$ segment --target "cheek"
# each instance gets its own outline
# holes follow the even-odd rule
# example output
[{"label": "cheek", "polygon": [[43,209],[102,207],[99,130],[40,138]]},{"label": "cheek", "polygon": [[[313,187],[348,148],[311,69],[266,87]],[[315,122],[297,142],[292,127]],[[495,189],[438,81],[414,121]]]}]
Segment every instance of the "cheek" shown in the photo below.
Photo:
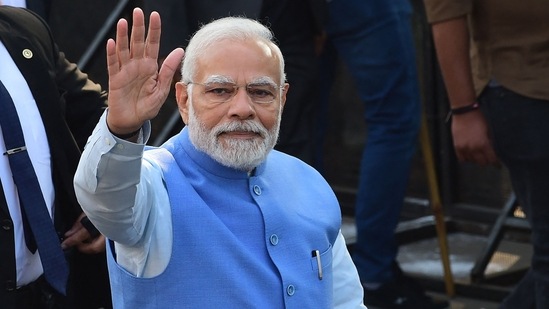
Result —
[{"label": "cheek", "polygon": [[278,123],[279,113],[278,109],[274,108],[272,109],[266,109],[258,110],[257,113],[258,120],[260,121],[267,130],[271,130]]},{"label": "cheek", "polygon": [[195,115],[198,120],[204,125],[205,125],[206,129],[210,130],[222,122],[226,113],[225,108],[221,105],[209,108],[205,107],[197,107],[195,110]]}]

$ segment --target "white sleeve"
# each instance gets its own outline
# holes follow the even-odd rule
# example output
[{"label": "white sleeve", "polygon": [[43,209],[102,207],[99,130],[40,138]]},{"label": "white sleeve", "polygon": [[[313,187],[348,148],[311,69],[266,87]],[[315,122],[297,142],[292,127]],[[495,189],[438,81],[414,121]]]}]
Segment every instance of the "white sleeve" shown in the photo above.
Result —
[{"label": "white sleeve", "polygon": [[340,231],[333,248],[333,264],[332,268],[333,274],[333,308],[338,309],[343,309],[366,308],[363,302],[363,289],[355,266],[347,249],[344,237]]},{"label": "white sleeve", "polygon": [[[74,180],[75,191],[79,202],[86,214],[101,233],[114,242],[117,253],[117,262],[128,271],[137,276],[150,277],[161,272],[167,264],[172,243],[171,226],[171,213],[167,191],[163,185],[161,169],[153,162],[143,159],[144,144],[133,143],[117,138],[110,133],[106,123],[107,109],[88,140],[77,169]],[[150,124],[146,123],[141,133],[140,140],[146,140],[150,132]]]},{"label": "white sleeve", "polygon": [[142,220],[147,216],[143,214],[148,212],[147,205],[136,205],[138,196],[144,195],[137,192],[137,187],[140,182],[141,164],[145,144],[136,144],[116,138],[110,132],[106,123],[107,109],[87,142],[79,163],[74,179],[75,191],[79,202],[86,214],[98,229],[102,233],[114,241],[130,245],[136,243],[141,239],[143,224]]}]

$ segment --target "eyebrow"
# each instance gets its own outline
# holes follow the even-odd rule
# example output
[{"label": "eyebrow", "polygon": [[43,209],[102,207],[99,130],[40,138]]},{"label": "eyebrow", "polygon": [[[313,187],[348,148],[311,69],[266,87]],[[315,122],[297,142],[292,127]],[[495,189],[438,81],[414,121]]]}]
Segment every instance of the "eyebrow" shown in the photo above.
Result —
[{"label": "eyebrow", "polygon": [[[229,83],[236,84],[232,78],[227,76],[221,75],[212,75],[207,78],[204,83],[206,84],[211,83]],[[276,87],[277,84],[275,83],[273,79],[267,76],[261,76],[256,78],[254,78],[250,83],[249,81],[248,85],[271,85]]]},{"label": "eyebrow", "polygon": [[274,87],[278,86],[277,85],[272,78],[271,78],[267,76],[263,76],[256,78],[249,83],[249,84],[258,85],[270,85]]},{"label": "eyebrow", "polygon": [[204,83],[208,84],[209,83],[234,83],[234,80],[231,78],[227,76],[219,75],[212,75],[207,78]]}]

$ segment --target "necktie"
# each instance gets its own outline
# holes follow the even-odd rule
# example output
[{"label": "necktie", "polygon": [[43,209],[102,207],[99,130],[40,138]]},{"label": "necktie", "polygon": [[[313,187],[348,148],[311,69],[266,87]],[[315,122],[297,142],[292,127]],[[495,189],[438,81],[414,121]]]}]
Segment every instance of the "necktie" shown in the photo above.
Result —
[{"label": "necktie", "polygon": [[5,145],[7,150],[3,155],[7,155],[15,184],[17,188],[23,217],[27,221],[39,251],[45,278],[52,287],[62,294],[66,294],[66,286],[68,275],[68,266],[51,218],[49,214],[33,167],[27,152],[19,118],[12,99],[2,82],[0,80],[0,124],[3,133]]}]

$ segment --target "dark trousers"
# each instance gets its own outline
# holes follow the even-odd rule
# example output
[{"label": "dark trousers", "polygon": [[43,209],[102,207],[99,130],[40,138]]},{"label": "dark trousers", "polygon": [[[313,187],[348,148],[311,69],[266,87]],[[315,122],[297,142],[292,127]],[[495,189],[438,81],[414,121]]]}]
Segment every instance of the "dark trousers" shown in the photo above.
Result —
[{"label": "dark trousers", "polygon": [[361,161],[355,211],[357,231],[357,240],[354,246],[353,256],[361,281],[369,283],[386,283],[397,277],[394,270],[398,249],[395,233],[406,192],[413,155],[415,154],[421,117],[421,106],[416,65],[415,47],[410,21],[412,11],[408,0],[334,0],[329,3],[330,22],[327,27],[328,38],[351,73],[364,106],[364,117],[367,128],[367,135]]},{"label": "dark trousers", "polygon": [[503,302],[500,307],[516,309],[531,308],[549,308],[549,120],[549,101],[525,97],[503,87],[488,87],[480,97],[481,106],[490,128],[493,138],[494,149],[502,162],[508,169],[513,188],[531,226],[531,240],[534,251],[531,264],[531,269],[514,290]]},{"label": "dark trousers", "polygon": [[37,280],[14,291],[15,295],[16,307],[18,309],[66,309],[65,297],[57,293],[46,281],[42,275]]},{"label": "dark trousers", "polygon": [[112,309],[112,303],[106,263],[105,257],[105,253],[95,254],[85,254],[77,252],[72,252],[71,261],[71,269],[66,296],[61,295],[51,288],[43,276],[31,283],[18,289],[8,290],[0,290],[0,309],[96,309],[101,308]]}]

